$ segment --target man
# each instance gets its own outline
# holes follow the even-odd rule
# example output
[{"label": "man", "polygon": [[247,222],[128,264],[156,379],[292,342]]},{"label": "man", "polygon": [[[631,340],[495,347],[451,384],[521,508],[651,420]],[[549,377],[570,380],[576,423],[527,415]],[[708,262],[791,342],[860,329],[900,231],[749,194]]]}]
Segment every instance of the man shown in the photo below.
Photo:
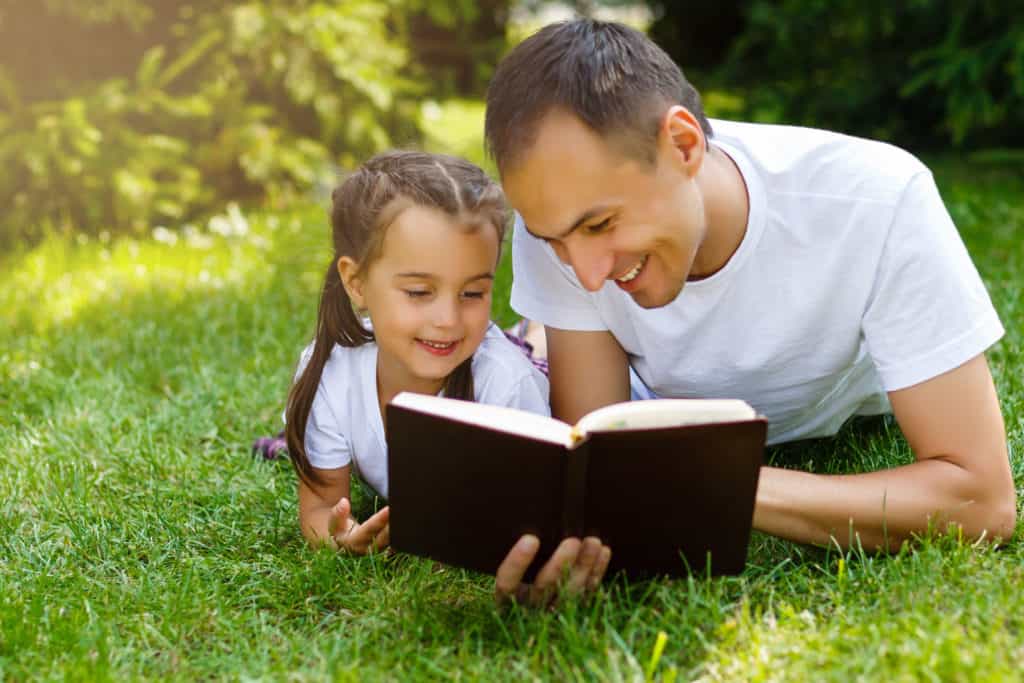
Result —
[{"label": "man", "polygon": [[[513,308],[546,326],[553,415],[571,423],[596,407],[629,399],[629,366],[660,397],[742,397],[769,419],[769,443],[833,435],[850,416],[893,413],[913,451],[915,463],[859,475],[829,476],[767,467],[762,470],[753,520],[756,529],[800,542],[892,548],[914,533],[955,523],[971,538],[1008,538],[1015,528],[1016,501],[1001,413],[984,352],[1004,331],[926,168],[912,156],[890,145],[810,129],[708,121],[697,93],[665,53],[639,32],[617,24],[580,20],[548,26],[515,48],[500,64],[488,90],[485,137],[518,218],[514,238]],[[580,591],[597,584],[605,564],[591,559],[605,550],[593,538],[550,560],[533,594],[551,589],[559,565],[571,566],[569,590]],[[524,592],[522,574],[537,546],[525,538],[498,570],[498,599]]]}]

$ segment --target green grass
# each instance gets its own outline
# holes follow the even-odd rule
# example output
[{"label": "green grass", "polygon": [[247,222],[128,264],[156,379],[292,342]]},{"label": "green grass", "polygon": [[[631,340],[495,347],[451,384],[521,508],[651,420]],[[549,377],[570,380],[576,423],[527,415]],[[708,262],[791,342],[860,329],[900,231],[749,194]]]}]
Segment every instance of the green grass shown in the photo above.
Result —
[{"label": "green grass", "polygon": [[[953,537],[930,537],[890,557],[807,548],[756,534],[742,577],[607,585],[593,601],[552,612],[494,609],[489,579],[410,558],[348,558],[306,549],[296,528],[295,477],[287,466],[254,461],[247,452],[252,437],[277,430],[283,398],[297,354],[312,330],[319,273],[328,257],[322,208],[311,207],[288,213],[251,215],[247,236],[184,235],[176,242],[120,240],[69,245],[55,239],[0,260],[0,679],[266,678],[367,680],[420,678],[657,680],[1020,680],[1024,657],[1024,543],[1016,539],[999,550],[972,546]],[[1018,492],[1024,482],[1024,248],[1024,180],[1004,169],[945,161],[937,163],[941,185],[1009,332],[990,355],[1008,426]],[[778,461],[823,471],[858,471],[903,462],[910,456],[897,430],[875,427],[809,448],[779,452]],[[668,637],[661,658],[653,658],[659,631]],[[373,505],[364,493],[357,506]]]}]

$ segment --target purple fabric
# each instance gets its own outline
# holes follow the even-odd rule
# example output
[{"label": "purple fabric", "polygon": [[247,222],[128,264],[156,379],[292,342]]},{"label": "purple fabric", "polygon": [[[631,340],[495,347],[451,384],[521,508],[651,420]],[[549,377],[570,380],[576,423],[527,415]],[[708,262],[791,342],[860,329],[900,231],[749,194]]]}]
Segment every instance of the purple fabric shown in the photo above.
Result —
[{"label": "purple fabric", "polygon": [[287,444],[282,430],[276,437],[261,437],[256,439],[252,445],[252,451],[254,456],[259,455],[265,460],[276,460],[280,458],[287,457]]},{"label": "purple fabric", "polygon": [[527,357],[543,374],[548,375],[548,362],[546,358],[538,358],[533,356],[534,350],[532,345],[524,339],[529,324],[529,320],[523,319],[516,324],[511,331],[509,330],[504,331],[505,336],[514,344],[521,349]]}]

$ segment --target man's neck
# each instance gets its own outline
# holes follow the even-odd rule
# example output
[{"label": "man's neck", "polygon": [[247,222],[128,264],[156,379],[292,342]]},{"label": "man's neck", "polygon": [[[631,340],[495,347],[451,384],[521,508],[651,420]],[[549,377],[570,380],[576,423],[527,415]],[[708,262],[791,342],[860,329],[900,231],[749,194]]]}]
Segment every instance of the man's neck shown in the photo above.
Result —
[{"label": "man's neck", "polygon": [[746,231],[749,214],[749,197],[744,179],[737,165],[727,154],[712,144],[709,149],[697,180],[703,197],[706,222],[706,235],[696,256],[689,279],[694,280],[706,278],[723,268],[741,244]]}]

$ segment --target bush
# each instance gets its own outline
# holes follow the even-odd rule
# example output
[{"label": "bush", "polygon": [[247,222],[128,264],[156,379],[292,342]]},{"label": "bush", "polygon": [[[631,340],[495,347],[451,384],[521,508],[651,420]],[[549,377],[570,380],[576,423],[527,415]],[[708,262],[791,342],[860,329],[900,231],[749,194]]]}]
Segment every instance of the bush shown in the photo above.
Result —
[{"label": "bush", "polygon": [[904,145],[943,148],[953,145],[1024,144],[1024,15],[1011,9],[1013,3],[997,0],[917,0],[895,3],[878,0],[753,0],[747,3],[745,29],[735,44],[721,78],[747,89],[748,116],[825,127],[891,140]]},{"label": "bush", "polygon": [[[146,230],[161,223],[178,223],[223,204],[228,199],[279,197],[308,190],[338,165],[347,166],[390,145],[413,143],[420,139],[419,100],[426,94],[423,82],[410,68],[407,31],[410,17],[427,9],[434,0],[342,0],[330,3],[282,0],[208,3],[197,13],[184,2],[107,0],[89,5],[52,0],[44,5],[51,16],[37,30],[68,37],[68,55],[78,54],[93,42],[78,35],[106,35],[111,26],[163,40],[140,51],[138,38],[124,40],[125,59],[138,58],[128,67],[101,60],[86,68],[72,64],[56,67],[16,58],[30,48],[27,44],[0,69],[0,192],[7,210],[0,219],[0,242],[37,238],[43,230],[53,229],[91,233]],[[63,68],[74,78],[52,78],[45,88],[36,82],[41,75],[60,73]],[[16,29],[0,10],[0,41]],[[168,21],[168,7],[176,8],[172,24],[153,27],[151,21]],[[452,10],[452,21],[462,20],[458,10]],[[26,12],[20,4],[7,12]]]}]

